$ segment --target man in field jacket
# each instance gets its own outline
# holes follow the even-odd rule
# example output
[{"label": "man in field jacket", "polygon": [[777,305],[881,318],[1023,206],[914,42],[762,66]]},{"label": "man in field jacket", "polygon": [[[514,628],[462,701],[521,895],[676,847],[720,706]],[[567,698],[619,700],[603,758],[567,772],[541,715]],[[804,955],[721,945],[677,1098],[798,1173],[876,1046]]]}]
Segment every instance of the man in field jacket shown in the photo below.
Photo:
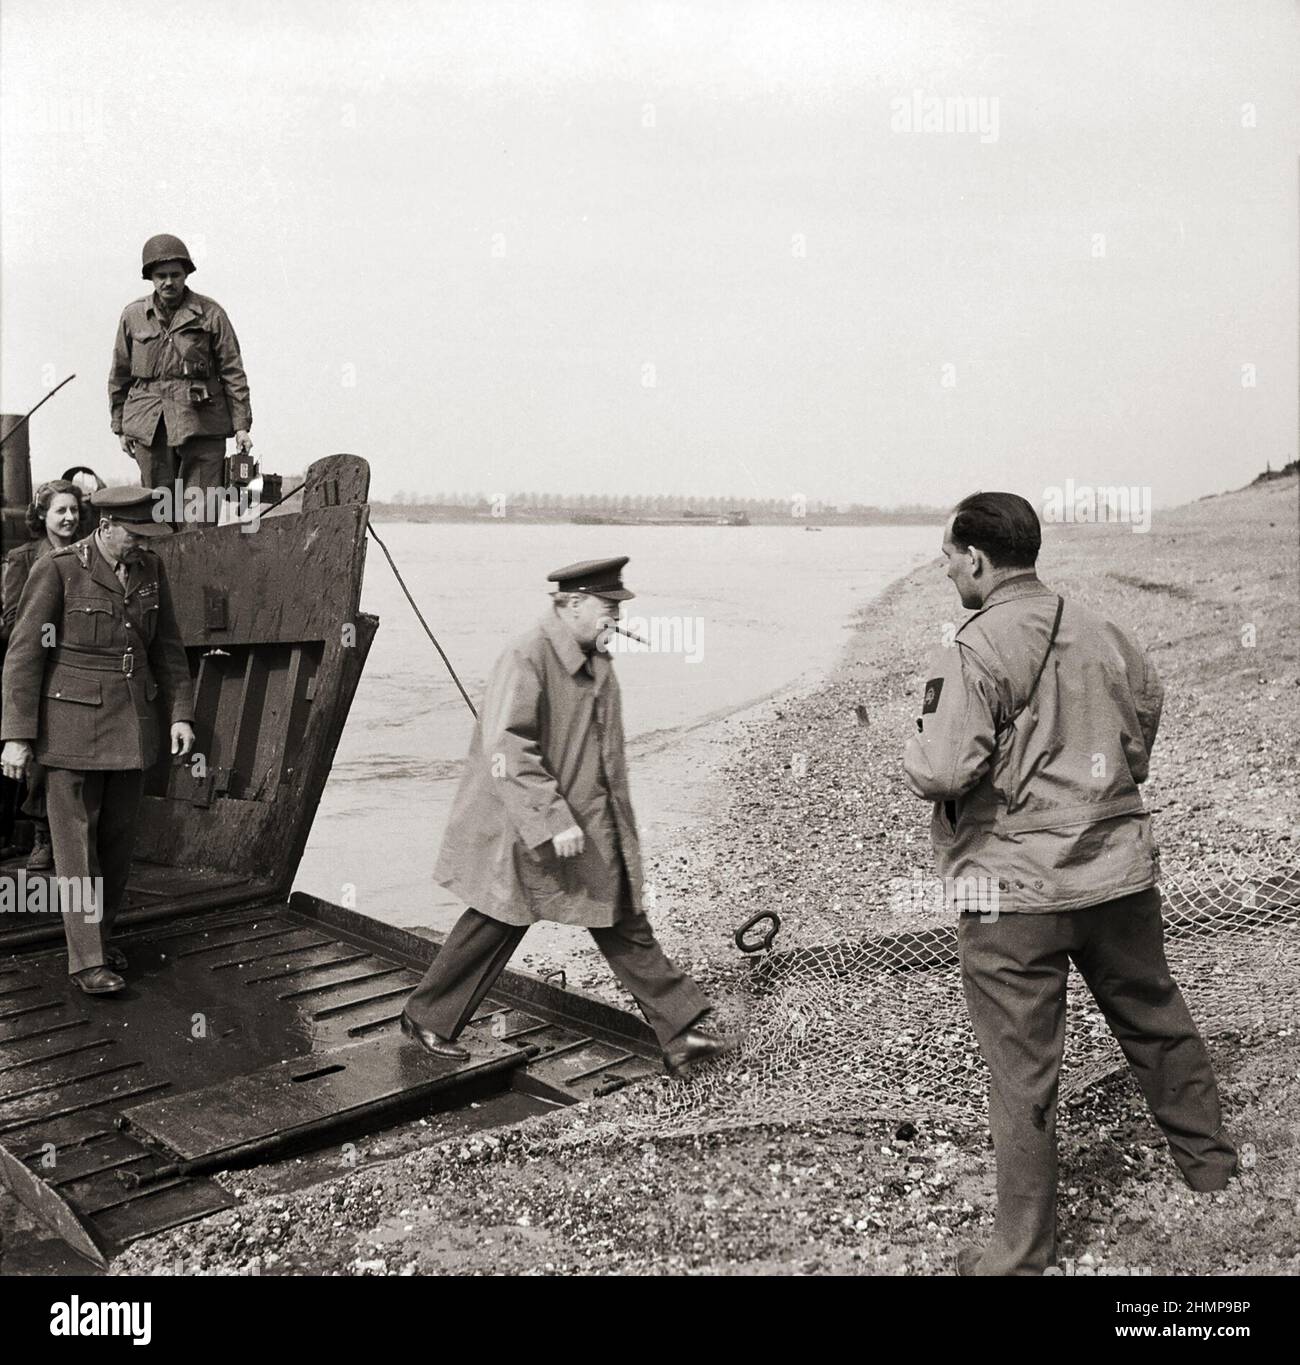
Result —
[{"label": "man in field jacket", "polygon": [[[126,889],[145,772],[160,756],[158,704],[169,721],[172,753],[187,754],[193,743],[192,682],[164,568],[144,540],[170,531],[152,519],[154,491],[120,486],[102,490],[91,499],[102,520],[92,536],[38,559],[22,592],[3,670],[2,761],[6,777],[19,777],[33,758],[44,766],[54,862],[62,893],[73,880],[82,892],[81,907],[62,906],[70,975],[87,994],[113,994],[125,985],[111,966],[125,967],[123,954],[106,943]],[[87,892],[102,877],[102,900],[87,914]]]},{"label": "man in field jacket", "polygon": [[142,276],[154,285],[153,292],[125,307],[116,333],[108,387],[112,430],[140,466],[143,486],[172,489],[177,479],[183,488],[215,489],[222,485],[226,439],[233,435],[240,451],[252,449],[249,389],[236,334],[223,308],[212,299],[189,290],[186,282],[195,267],[182,240],[162,233],[146,242],[142,255]]},{"label": "man in field jacket", "polygon": [[1140,793],[1160,718],[1163,688],[1143,650],[1124,630],[1051,592],[1035,576],[1042,531],[1032,505],[1011,493],[980,493],[959,503],[946,529],[942,553],[964,607],[976,609],[927,667],[921,714],[903,760],[910,787],[933,804],[931,835],[939,874],[956,911],[964,992],[990,1080],[990,1121],[997,1159],[998,1209],[993,1237],[983,1252],[966,1251],[958,1269],[979,1274],[1040,1274],[1055,1261],[1056,1098],[1065,1027],[1066,978],[1072,959],[1102,1009],[1189,1185],[1198,1190],[1222,1189],[1235,1169],[1235,1152],[1223,1134],[1217,1090],[1205,1048],[1165,961],[1155,845]]},{"label": "man in field jacket", "polygon": [[454,1043],[531,924],[543,920],[585,926],[656,1032],[669,1069],[675,1072],[723,1050],[726,1043],[696,1024],[711,1007],[699,987],[665,956],[643,911],[639,844],[626,774],[620,692],[611,660],[597,645],[617,621],[622,601],[633,596],[620,581],[626,557],[578,563],[550,573],[554,603],[540,623],[509,646],[494,666],[433,876],[469,904],[403,1011],[402,1029],[436,1055],[460,1060],[469,1054]]}]

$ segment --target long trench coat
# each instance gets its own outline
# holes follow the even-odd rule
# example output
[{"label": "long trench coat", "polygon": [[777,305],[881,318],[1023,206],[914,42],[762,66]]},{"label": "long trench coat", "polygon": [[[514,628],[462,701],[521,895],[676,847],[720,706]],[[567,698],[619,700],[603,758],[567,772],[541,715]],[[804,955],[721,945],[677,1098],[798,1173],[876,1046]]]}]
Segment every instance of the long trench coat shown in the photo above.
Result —
[{"label": "long trench coat", "polygon": [[[620,690],[610,659],[599,652],[587,656],[552,610],[539,624],[508,647],[493,667],[435,870],[434,879],[485,916],[515,926],[546,920],[595,928],[612,926],[624,910],[640,911],[642,900],[641,856],[626,774]],[[585,835],[584,852],[568,859],[557,857],[550,840],[576,823]]]}]

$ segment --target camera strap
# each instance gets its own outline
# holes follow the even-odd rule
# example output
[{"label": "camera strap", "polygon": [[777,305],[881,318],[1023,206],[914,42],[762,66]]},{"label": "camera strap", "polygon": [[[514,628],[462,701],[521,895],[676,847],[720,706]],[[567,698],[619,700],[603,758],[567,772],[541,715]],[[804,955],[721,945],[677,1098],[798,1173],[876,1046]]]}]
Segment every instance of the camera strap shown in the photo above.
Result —
[{"label": "camera strap", "polygon": [[1064,599],[1058,595],[1056,611],[1046,648],[1025,699],[1012,715],[1005,720],[998,732],[998,737],[1013,726],[1018,717],[1029,705],[1035,694],[1056,640],[1063,612]]}]

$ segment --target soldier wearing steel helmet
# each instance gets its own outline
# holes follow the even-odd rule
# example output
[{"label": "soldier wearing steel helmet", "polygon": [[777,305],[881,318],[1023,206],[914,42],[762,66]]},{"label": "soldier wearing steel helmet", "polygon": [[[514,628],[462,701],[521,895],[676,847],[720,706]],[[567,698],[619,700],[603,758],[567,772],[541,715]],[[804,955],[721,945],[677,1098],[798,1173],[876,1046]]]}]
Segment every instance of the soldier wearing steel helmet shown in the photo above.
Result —
[{"label": "soldier wearing steel helmet", "polygon": [[196,268],[183,241],[167,233],[147,240],[142,253],[142,276],[155,286],[152,293],[126,306],[118,326],[108,387],[112,428],[127,453],[140,465],[143,486],[174,489],[178,478],[183,488],[213,489],[222,486],[226,440],[233,435],[241,453],[252,448],[249,390],[236,335],[223,308],[213,300],[188,289],[187,278]]}]

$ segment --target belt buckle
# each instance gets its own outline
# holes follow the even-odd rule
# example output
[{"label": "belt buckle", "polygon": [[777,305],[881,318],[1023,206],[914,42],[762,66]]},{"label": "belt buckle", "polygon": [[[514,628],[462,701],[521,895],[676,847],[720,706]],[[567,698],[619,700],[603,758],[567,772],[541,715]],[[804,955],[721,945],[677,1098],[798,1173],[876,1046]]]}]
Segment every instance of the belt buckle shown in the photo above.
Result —
[{"label": "belt buckle", "polygon": [[132,677],[134,670],[134,655],[131,653],[123,653],[121,664],[121,672],[128,677]]}]

